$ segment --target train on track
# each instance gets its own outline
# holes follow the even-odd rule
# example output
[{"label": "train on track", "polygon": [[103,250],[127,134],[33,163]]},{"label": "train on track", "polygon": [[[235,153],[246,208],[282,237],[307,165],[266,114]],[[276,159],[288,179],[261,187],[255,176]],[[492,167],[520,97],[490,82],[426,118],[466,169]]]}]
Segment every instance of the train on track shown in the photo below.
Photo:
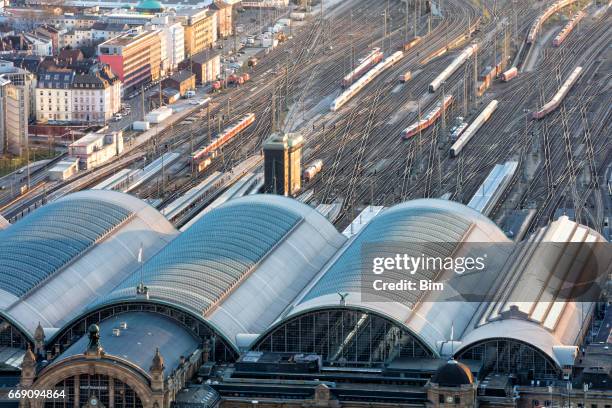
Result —
[{"label": "train on track", "polygon": [[323,161],[319,159],[309,164],[306,168],[303,173],[303,177],[305,182],[308,182],[315,178],[318,173],[322,170],[323,165]]},{"label": "train on track", "polygon": [[450,129],[450,137],[451,141],[454,141],[458,139],[467,127],[469,124],[463,120],[465,118],[461,117],[457,117],[458,124]]},{"label": "train on track", "polygon": [[567,37],[571,33],[574,28],[582,19],[585,15],[584,11],[580,11],[574,15],[565,26],[557,35],[553,40],[553,47],[559,47]]},{"label": "train on track", "polygon": [[465,130],[458,138],[452,146],[450,150],[450,157],[456,157],[470,140],[487,120],[488,120],[498,107],[498,100],[492,100],[487,106]]},{"label": "train on track", "polygon": [[505,67],[505,61],[502,57],[494,66],[489,66],[485,67],[478,78],[479,82],[478,81],[477,95],[482,96],[491,85],[495,79],[502,74]]},{"label": "train on track", "polygon": [[508,82],[517,76],[518,76],[518,70],[516,67],[512,67],[500,75],[500,79],[504,82]]},{"label": "train on track", "polygon": [[401,133],[402,138],[408,139],[418,134],[425,129],[433,125],[441,115],[452,103],[454,99],[452,95],[447,95],[443,101],[438,101],[433,109],[427,113],[424,117],[403,130]]},{"label": "train on track", "polygon": [[421,37],[419,36],[417,36],[407,41],[403,44],[402,49],[403,51],[407,51],[411,49],[420,43],[421,39]]},{"label": "train on track", "polygon": [[[248,113],[235,122],[218,134],[205,146],[193,152],[191,156],[192,161],[198,164],[198,170],[208,167],[208,166],[220,148],[249,126],[255,122],[255,113]],[[208,163],[204,166],[201,166],[202,163]]]},{"label": "train on track", "polygon": [[432,93],[436,92],[443,83],[464,63],[476,52],[478,48],[478,44],[472,44],[467,47],[442,71],[429,85],[429,92]]},{"label": "train on track", "polygon": [[376,65],[343,92],[334,100],[330,106],[330,110],[334,112],[338,110],[367,85],[374,80],[377,76],[400,60],[404,55],[402,51],[397,51]]},{"label": "train on track", "polygon": [[545,10],[534,22],[531,27],[526,40],[527,44],[531,44],[534,43],[541,28],[545,21],[561,9],[577,1],[578,0],[558,0]]},{"label": "train on track", "polygon": [[370,53],[363,58],[358,61],[358,66],[354,69],[348,74],[344,77],[341,84],[343,88],[349,87],[353,82],[374,66],[380,62],[383,58],[383,54],[379,48],[374,48]]},{"label": "train on track", "polygon": [[550,101],[543,105],[540,110],[536,111],[532,114],[533,119],[541,119],[559,107],[559,106],[572,87],[577,81],[582,72],[583,68],[579,66],[573,71],[557,92]]},{"label": "train on track", "polygon": [[406,72],[400,75],[400,79],[399,77],[401,83],[405,83],[411,80],[412,78],[411,70]]}]

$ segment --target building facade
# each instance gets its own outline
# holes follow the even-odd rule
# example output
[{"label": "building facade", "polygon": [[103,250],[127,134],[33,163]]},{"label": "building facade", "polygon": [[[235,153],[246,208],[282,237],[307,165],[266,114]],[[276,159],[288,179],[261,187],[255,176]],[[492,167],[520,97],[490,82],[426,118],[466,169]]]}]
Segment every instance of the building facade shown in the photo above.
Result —
[{"label": "building facade", "polygon": [[233,10],[234,12],[233,5],[226,1],[222,0],[214,0],[212,7],[217,13],[217,17],[218,21],[217,30],[218,36],[222,38],[227,38],[233,34]]},{"label": "building facade", "polygon": [[0,67],[2,117],[0,119],[0,153],[8,153],[19,156],[23,154],[28,142],[28,125],[32,115],[32,101],[36,80],[34,75],[25,70],[19,68],[15,68],[12,63],[3,62]]},{"label": "building facade", "polygon": [[104,124],[110,120],[114,114],[120,110],[122,83],[111,70],[109,66],[104,65],[100,66],[96,65],[85,72],[79,72],[75,69],[67,68],[52,67],[48,70],[40,72],[36,92],[36,122],[59,122]]},{"label": "building facade", "polygon": [[153,19],[154,24],[153,27],[161,31],[161,37],[162,47],[165,51],[165,59],[166,70],[173,71],[177,69],[179,64],[185,59],[185,43],[184,28],[181,22],[172,20],[170,16],[166,16],[162,18]]},{"label": "building facade", "polygon": [[85,170],[94,168],[104,163],[113,157],[120,155],[123,151],[123,135],[120,130],[119,132],[99,133],[89,133],[78,140],[69,145],[69,155],[79,159],[79,167]]},{"label": "building facade", "polygon": [[218,15],[214,10],[205,9],[196,11],[187,9],[188,10],[179,10],[177,16],[183,22],[184,28],[184,52],[186,57],[190,57],[207,49],[212,48],[217,40],[218,20]]},{"label": "building facade", "polygon": [[191,62],[189,68],[196,76],[196,83],[203,84],[216,80],[221,76],[221,57],[220,53],[214,50],[208,49],[191,57]]},{"label": "building facade", "polygon": [[130,27],[126,24],[116,23],[97,22],[91,27],[92,37],[92,41],[95,43],[102,42],[118,36],[128,31]]},{"label": "building facade", "polygon": [[88,29],[75,29],[67,31],[60,36],[59,44],[61,48],[69,47],[73,49],[89,46],[93,45],[93,33],[91,29],[87,28]]},{"label": "building facade", "polygon": [[163,80],[162,85],[165,88],[171,88],[177,90],[181,96],[185,96],[186,92],[191,90],[195,90],[195,75],[190,71],[186,70],[182,70],[177,72],[174,74]]},{"label": "building facade", "polygon": [[301,150],[304,144],[303,137],[289,134],[274,134],[264,143],[264,191],[268,193],[283,195],[288,196],[293,195],[301,189]]},{"label": "building facade", "polygon": [[101,62],[109,65],[117,77],[122,81],[124,91],[136,89],[143,84],[158,80],[161,76],[162,68],[162,32],[159,30],[148,30],[140,33],[122,35],[104,42],[98,46],[98,58]]},{"label": "building facade", "polygon": [[27,38],[31,44],[33,54],[39,56],[49,56],[53,55],[53,43],[52,39],[36,34],[24,34],[25,38]]}]

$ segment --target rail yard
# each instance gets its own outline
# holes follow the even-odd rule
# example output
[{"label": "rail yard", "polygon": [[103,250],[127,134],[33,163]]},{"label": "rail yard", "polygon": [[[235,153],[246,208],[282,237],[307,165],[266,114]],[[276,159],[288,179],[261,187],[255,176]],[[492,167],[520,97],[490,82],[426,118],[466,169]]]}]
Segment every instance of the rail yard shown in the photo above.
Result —
[{"label": "rail yard", "polygon": [[[342,230],[367,206],[388,206],[411,199],[440,197],[468,204],[495,166],[517,162],[510,177],[504,178],[502,190],[490,195],[492,201],[481,204],[490,218],[499,223],[521,210],[534,210],[525,227],[532,232],[560,214],[571,212],[576,221],[602,232],[610,215],[612,174],[611,81],[612,6],[602,1],[448,0],[433,3],[419,0],[329,0],[293,24],[291,36],[275,49],[250,61],[248,69],[216,83],[208,101],[145,140],[136,135],[121,158],[63,182],[51,182],[45,175],[46,166],[32,173],[29,190],[13,197],[2,197],[0,213],[13,223],[35,208],[71,192],[95,187],[122,190],[147,200],[180,227],[218,200],[257,192],[261,186],[264,142],[274,132],[298,133],[304,140],[302,160],[305,172],[298,199],[315,207],[336,206],[326,215]],[[244,23],[248,30],[258,30],[258,25]],[[248,19],[252,13],[247,11],[239,18]]]}]

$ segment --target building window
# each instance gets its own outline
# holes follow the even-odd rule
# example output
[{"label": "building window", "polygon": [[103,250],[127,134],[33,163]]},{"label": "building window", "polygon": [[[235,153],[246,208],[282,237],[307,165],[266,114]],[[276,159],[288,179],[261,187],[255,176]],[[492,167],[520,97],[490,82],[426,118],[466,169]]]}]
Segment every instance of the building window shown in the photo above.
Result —
[{"label": "building window", "polygon": [[445,402],[444,395],[442,394],[438,394],[438,398],[439,396],[438,401],[441,405],[442,404]]},{"label": "building window", "polygon": [[460,398],[459,396],[455,396],[454,399],[454,403],[456,404],[460,404]]}]

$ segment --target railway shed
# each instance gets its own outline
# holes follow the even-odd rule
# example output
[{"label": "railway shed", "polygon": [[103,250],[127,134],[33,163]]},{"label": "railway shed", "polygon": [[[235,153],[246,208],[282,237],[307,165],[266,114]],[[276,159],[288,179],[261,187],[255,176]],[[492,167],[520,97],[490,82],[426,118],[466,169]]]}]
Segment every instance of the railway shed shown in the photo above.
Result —
[{"label": "railway shed", "polygon": [[[453,356],[478,375],[501,374],[515,376],[521,384],[533,379],[549,381],[562,378],[572,367],[594,311],[596,297],[575,298],[564,293],[561,276],[577,283],[593,258],[609,274],[611,253],[588,252],[591,245],[607,243],[599,233],[563,217],[519,243],[512,242],[488,217],[458,202],[435,199],[411,200],[379,212],[347,239],[313,208],[287,197],[254,194],[230,201],[208,212],[186,231],[178,234],[155,209],[122,193],[96,190],[74,194],[46,206],[1,232],[14,245],[14,234],[32,238],[37,230],[42,241],[57,233],[58,253],[52,245],[44,248],[50,260],[61,252],[72,257],[52,270],[34,268],[22,282],[14,282],[14,269],[0,269],[4,293],[10,296],[2,311],[4,333],[11,333],[12,345],[5,344],[7,336],[0,337],[3,354],[21,362],[21,385],[42,389],[61,388],[72,391],[71,398],[84,404],[89,396],[77,392],[76,380],[89,388],[111,383],[143,407],[153,407],[155,401],[171,401],[187,379],[206,364],[232,365],[252,353],[274,353],[284,356],[297,356],[308,365],[313,362],[328,375],[338,370],[381,377],[388,367],[408,367],[422,385],[440,363]],[[457,268],[415,268],[417,279],[454,284],[442,288],[422,287],[379,295],[364,291],[363,277],[371,273],[370,250],[387,259],[403,253],[413,258],[455,259],[479,256],[486,252],[488,274],[457,272]],[[99,232],[74,253],[69,250],[78,245],[60,232],[80,225]],[[18,250],[12,245],[2,252],[6,264],[39,248],[26,239]],[[138,268],[138,241],[148,238],[144,251],[149,259]],[[97,205],[107,222],[86,215],[88,207]],[[383,273],[394,279],[403,279],[405,271],[389,269]],[[126,266],[113,274],[113,269],[123,260],[125,251]],[[57,291],[76,291],[68,301]],[[85,216],[75,221],[75,205]],[[36,311],[25,307],[36,300]],[[37,366],[43,354],[47,363]],[[69,281],[71,288],[56,286]],[[114,406],[134,406],[120,401]],[[117,243],[132,249],[116,249]]]}]

